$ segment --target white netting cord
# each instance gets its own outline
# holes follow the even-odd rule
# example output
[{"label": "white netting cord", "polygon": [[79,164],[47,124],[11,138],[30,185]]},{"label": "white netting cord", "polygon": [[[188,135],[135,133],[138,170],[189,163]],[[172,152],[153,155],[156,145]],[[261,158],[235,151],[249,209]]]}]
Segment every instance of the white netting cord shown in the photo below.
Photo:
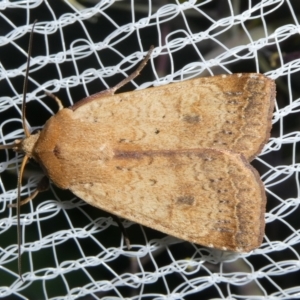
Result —
[{"label": "white netting cord", "polygon": [[[0,143],[10,143],[15,139],[24,137],[21,125],[22,80],[24,75],[28,36],[34,19],[38,18],[34,39],[39,47],[48,49],[35,54],[35,44],[31,61],[27,119],[33,129],[42,126],[49,116],[57,111],[56,105],[44,95],[44,90],[57,94],[67,106],[90,94],[112,86],[132,72],[153,43],[156,47],[148,67],[128,89],[141,89],[202,75],[235,72],[237,61],[241,66],[237,71],[260,71],[276,81],[278,93],[272,137],[254,163],[259,170],[268,195],[268,209],[266,215],[266,233],[263,245],[252,253],[240,255],[226,253],[187,243],[127,221],[123,222],[128,231],[132,249],[127,249],[116,223],[106,214],[89,206],[77,198],[54,187],[21,209],[23,265],[25,283],[20,282],[17,272],[16,219],[15,210],[6,207],[16,199],[16,177],[21,159],[8,151],[1,150],[0,170],[1,174],[0,278],[4,279],[0,287],[0,297],[12,296],[63,299],[89,295],[96,298],[109,299],[127,297],[134,299],[186,299],[194,294],[199,298],[260,299],[264,297],[283,299],[299,298],[299,221],[299,167],[297,149],[300,138],[299,126],[295,120],[299,119],[300,105],[299,92],[295,83],[300,67],[299,55],[287,60],[282,48],[287,40],[299,35],[300,27],[298,23],[299,5],[289,1],[249,1],[238,9],[235,2],[202,1],[175,1],[169,4],[132,1],[102,1],[82,10],[75,11],[70,4],[62,3],[61,11],[50,2],[34,1],[0,2],[0,20],[7,32],[1,32],[0,51],[11,54],[16,61],[10,66],[1,54],[0,77]],[[22,197],[26,197],[35,189],[40,177],[29,169],[23,181]],[[262,58],[278,51],[279,57],[273,70]],[[30,22],[13,19],[16,11],[23,16],[30,15]],[[271,20],[284,13],[287,21],[278,24]],[[261,25],[253,28],[249,25],[256,21]],[[248,60],[252,62],[251,69],[247,65]]]}]

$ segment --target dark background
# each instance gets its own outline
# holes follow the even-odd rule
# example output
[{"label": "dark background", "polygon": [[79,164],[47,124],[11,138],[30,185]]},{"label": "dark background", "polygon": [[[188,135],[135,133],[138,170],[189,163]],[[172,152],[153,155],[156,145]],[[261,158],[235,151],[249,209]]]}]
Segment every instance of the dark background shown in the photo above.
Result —
[{"label": "dark background", "polygon": [[[215,264],[205,248],[185,242],[179,242],[168,246],[168,251],[162,246],[151,254],[155,257],[146,256],[139,259],[144,272],[152,272],[158,267],[166,266],[177,260],[193,257],[194,261],[207,261],[198,269],[193,268],[185,273],[169,272],[154,283],[143,286],[116,287],[123,297],[132,297],[139,294],[156,293],[167,294],[167,286],[171,292],[186,280],[211,278],[212,273],[218,274],[222,271],[228,273],[244,272],[249,267],[258,270],[274,261],[298,260],[299,244],[263,255],[247,256],[247,261],[229,262],[222,265],[216,260]],[[58,199],[62,209],[59,214],[41,222],[43,237],[60,230],[69,229],[72,222],[72,228],[83,228],[92,220],[97,220],[98,232],[93,237],[106,247],[118,247],[122,241],[120,231],[108,214],[87,205],[67,191],[62,191],[52,186],[50,191],[38,196],[32,204],[22,207],[22,213],[30,212],[43,204],[43,199]],[[125,56],[141,50],[146,51],[152,45],[157,46],[165,41],[166,34],[181,29],[187,30],[184,18],[179,13],[177,17],[160,23],[159,31],[155,24],[130,34],[122,42],[118,42],[113,46]],[[57,258],[55,258],[51,247],[32,251],[33,270],[54,267],[64,261],[79,259],[82,255],[81,248],[86,256],[97,255],[102,247],[92,239],[75,240],[71,239],[56,247]],[[30,10],[30,16],[26,15],[24,9],[6,9],[1,12],[0,21],[0,35],[5,36],[12,31],[12,27],[5,17],[17,27],[25,25],[27,16],[30,24],[36,19],[40,22],[53,21],[53,15],[58,19],[66,13],[74,13],[64,1],[53,1],[51,4],[52,14],[45,3]],[[31,78],[35,79],[36,83],[29,82],[29,92],[35,89],[38,85],[52,79],[71,76],[90,68],[101,69],[95,55],[76,61],[76,69],[73,61],[65,61],[59,65],[60,75],[55,65],[49,64],[37,71],[31,70]],[[295,24],[295,18],[299,20],[300,1],[290,1],[295,15],[291,15],[291,9],[286,3],[279,8],[269,7],[270,13],[263,19],[251,18],[243,24],[249,32],[259,32],[265,22],[270,33],[284,24]],[[270,39],[270,43],[258,52],[259,71],[253,58],[225,64],[229,72],[267,72],[280,67],[281,63],[277,56],[278,49]],[[202,33],[213,24],[208,17],[217,20],[231,15],[227,1],[212,1],[201,8],[207,15],[205,16],[194,10],[185,13],[191,33]],[[218,282],[188,296],[184,299],[210,299],[216,297],[226,297],[229,291],[234,294],[251,295],[262,292],[256,284],[243,286]],[[269,182],[267,213],[280,205],[280,200],[298,197],[296,181],[298,175],[282,173],[282,182],[272,186]],[[270,241],[283,241],[292,234],[292,229],[299,230],[299,207],[292,213],[287,212],[283,220],[276,220],[266,225],[266,235]],[[281,74],[277,80],[277,104],[279,109],[288,106],[290,97],[295,100],[300,97],[299,72],[286,74]],[[9,70],[16,68],[25,63],[29,35],[26,34],[15,41],[20,49],[25,49],[23,54],[12,42],[0,48],[0,59],[4,69]],[[41,91],[39,95],[52,112],[34,101],[27,104],[26,117],[32,127],[41,127],[51,115],[57,111],[57,105]],[[299,286],[299,269],[292,272],[285,271],[270,279],[266,277],[258,280],[267,295],[278,292],[278,286],[283,289]],[[82,22],[93,42],[100,42],[106,39],[116,28],[103,14]],[[295,144],[288,143],[261,158],[272,166],[290,165],[300,157]],[[159,232],[125,221],[131,243],[145,245],[150,239],[158,239],[160,244],[165,235]],[[114,4],[104,12],[120,26],[132,22],[132,14],[128,0]],[[299,33],[279,42],[279,48],[283,55],[284,63],[298,59],[300,55],[300,42]],[[271,137],[278,137],[298,130],[299,112],[290,113],[274,125]],[[192,62],[202,60],[192,45],[186,45],[179,51],[172,53],[173,63],[175,71]],[[116,256],[108,266],[117,274],[141,272],[137,261],[125,255]],[[56,94],[66,106],[88,95],[82,84],[68,89],[60,89]],[[23,76],[17,76],[0,82],[1,96],[13,97],[22,92]],[[64,48],[69,49],[74,40],[87,37],[79,22],[75,22],[72,26],[63,27]],[[226,30],[215,38],[230,48],[239,45],[244,29],[240,26],[232,30]],[[99,79],[87,84],[88,93],[92,94],[115,84],[124,78],[124,74],[104,77],[105,84]],[[67,294],[66,287],[60,276],[46,281],[46,289],[49,293],[48,298]],[[90,280],[86,273],[80,269],[69,273],[65,276],[70,289],[88,284]],[[85,268],[95,281],[112,280],[116,275],[106,267],[98,266]],[[170,55],[166,54],[154,59],[156,74],[161,78],[171,73]],[[44,299],[42,281],[36,280],[20,292],[29,299]],[[210,38],[196,45],[204,59],[208,59],[222,47]],[[53,30],[53,34],[47,36],[48,48],[51,54],[57,53],[63,50],[62,39],[59,30]],[[120,62],[120,55],[109,49],[96,52],[105,66],[113,66]],[[45,36],[38,32],[38,27],[34,37],[32,57],[46,54]],[[14,225],[10,230],[1,233],[1,249],[16,243],[16,229]],[[6,191],[12,189],[16,186],[16,173],[6,172],[0,175]],[[36,222],[26,225],[26,241],[30,242],[38,240],[40,235]],[[135,81],[138,85],[156,79],[149,63],[143,72]],[[148,8],[144,1],[135,1],[136,6],[134,11],[135,21],[146,17]],[[2,268],[0,272],[0,286],[9,286],[17,279]],[[0,113],[1,122],[13,118],[19,118],[20,112],[15,107]],[[12,122],[0,128],[4,134],[22,127],[20,122]],[[256,159],[253,164],[262,175],[270,169]],[[23,273],[30,271],[30,259],[26,253],[23,257]],[[172,4],[176,1],[153,1],[153,10],[161,8],[166,3]],[[94,297],[119,296],[109,288],[109,292],[94,293]],[[9,211],[3,206],[0,216],[5,218],[16,211]],[[24,181],[28,179],[37,169],[33,166],[28,168]],[[211,69],[208,74],[226,73],[223,67]],[[11,264],[3,267],[17,272],[16,260],[12,260]],[[239,11],[248,10],[249,1],[241,1]],[[0,162],[7,160],[7,152],[0,151]],[[132,90],[136,87],[129,83],[121,91]],[[171,39],[184,37],[184,33],[178,32]],[[67,205],[71,198],[75,204],[72,208]],[[251,7],[262,1],[251,1]],[[9,152],[9,157],[13,158],[15,154]],[[81,299],[89,299],[93,296],[86,296]],[[158,31],[163,34],[159,39]],[[283,223],[290,224],[290,228]]]}]

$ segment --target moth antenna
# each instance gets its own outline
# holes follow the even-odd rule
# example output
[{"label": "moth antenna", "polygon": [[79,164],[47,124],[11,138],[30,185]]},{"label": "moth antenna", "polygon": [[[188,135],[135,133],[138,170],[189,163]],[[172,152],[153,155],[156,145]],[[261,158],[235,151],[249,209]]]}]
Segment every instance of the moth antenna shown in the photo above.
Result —
[{"label": "moth antenna", "polygon": [[26,126],[26,116],[25,112],[26,108],[26,99],[28,84],[29,71],[30,63],[30,59],[32,51],[33,36],[34,28],[36,24],[37,20],[36,19],[33,23],[32,29],[30,35],[28,49],[28,54],[26,68],[24,81],[23,86],[23,92],[22,111],[22,123],[24,132],[26,137],[29,137],[31,133],[30,132],[28,126]]},{"label": "moth antenna", "polygon": [[[22,241],[20,221],[20,199],[21,191],[22,177],[24,169],[29,157],[25,155],[22,162],[18,176],[17,187],[17,228],[18,250],[18,269],[19,275],[22,281],[24,281],[22,275],[21,252],[21,247]],[[26,138],[30,136],[30,132],[28,127],[26,124],[26,117],[25,113],[26,109],[26,97],[28,85],[29,70],[31,53],[32,53],[33,34],[35,25],[37,21],[36,19],[33,23],[32,29],[30,33],[29,43],[28,48],[28,54],[26,68],[25,76],[23,86],[23,90],[22,113],[22,124],[23,128]]]}]

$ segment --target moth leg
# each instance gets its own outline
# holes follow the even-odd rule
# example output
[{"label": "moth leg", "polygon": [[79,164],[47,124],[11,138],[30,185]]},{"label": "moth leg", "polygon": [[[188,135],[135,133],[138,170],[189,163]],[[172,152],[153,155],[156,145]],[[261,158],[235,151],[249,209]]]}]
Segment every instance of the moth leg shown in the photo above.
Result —
[{"label": "moth leg", "polygon": [[131,249],[130,240],[129,240],[126,228],[123,226],[122,222],[121,222],[119,217],[112,214],[111,215],[113,219],[118,225],[121,231],[125,241],[125,243],[129,251]]},{"label": "moth leg", "polygon": [[131,81],[139,75],[142,70],[146,65],[151,56],[152,52],[153,52],[154,46],[152,45],[149,50],[147,54],[136,70],[127,77],[124,79],[122,81],[112,88],[109,89],[112,93],[113,94],[120,88],[126,84]]},{"label": "moth leg", "polygon": [[62,110],[64,107],[61,100],[56,96],[53,94],[46,91],[45,90],[45,94],[53,99],[57,102],[58,108],[60,110]]},{"label": "moth leg", "polygon": [[74,111],[81,106],[82,106],[96,99],[100,98],[104,96],[112,95],[120,88],[138,76],[143,68],[145,67],[147,63],[150,58],[154,48],[154,46],[151,46],[147,54],[136,70],[127,77],[125,78],[115,86],[106,90],[96,93],[85,98],[84,98],[78,102],[76,102],[73,106],[69,107]]},{"label": "moth leg", "polygon": [[[49,187],[49,180],[45,175],[40,181],[37,186],[34,192],[25,199],[21,201],[20,202],[20,206],[21,206],[27,203],[35,198],[38,194],[40,192],[46,191]],[[16,208],[17,206],[17,204],[9,204],[6,206]]]}]

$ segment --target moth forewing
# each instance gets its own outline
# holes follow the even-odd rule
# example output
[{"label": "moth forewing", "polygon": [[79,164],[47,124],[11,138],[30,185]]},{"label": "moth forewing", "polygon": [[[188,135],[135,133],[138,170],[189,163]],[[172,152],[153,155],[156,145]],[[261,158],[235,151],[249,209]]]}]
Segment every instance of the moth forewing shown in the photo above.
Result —
[{"label": "moth forewing", "polygon": [[275,85],[274,81],[261,74],[242,74],[222,75],[204,78],[199,78],[177,83],[109,96],[97,98],[75,110],[73,115],[74,123],[79,119],[92,127],[101,129],[100,138],[117,146],[121,149],[137,149],[152,150],[208,148],[223,149],[241,153],[250,161],[259,154],[269,137],[275,96]]},{"label": "moth forewing", "polygon": [[266,201],[264,187],[260,180],[259,175],[241,155],[223,150],[209,149],[202,149],[155,151],[120,151],[113,149],[114,155],[105,161],[104,166],[95,166],[93,159],[78,167],[77,173],[83,172],[84,167],[89,169],[91,179],[79,183],[76,178],[70,180],[69,189],[76,195],[90,204],[119,216],[188,241],[214,248],[239,252],[247,252],[256,248],[261,244],[264,232],[264,217]]}]

